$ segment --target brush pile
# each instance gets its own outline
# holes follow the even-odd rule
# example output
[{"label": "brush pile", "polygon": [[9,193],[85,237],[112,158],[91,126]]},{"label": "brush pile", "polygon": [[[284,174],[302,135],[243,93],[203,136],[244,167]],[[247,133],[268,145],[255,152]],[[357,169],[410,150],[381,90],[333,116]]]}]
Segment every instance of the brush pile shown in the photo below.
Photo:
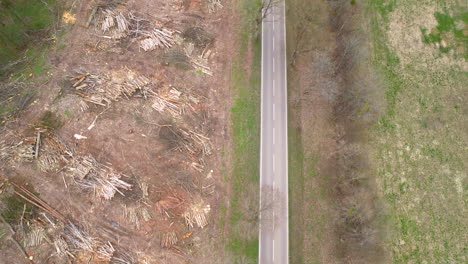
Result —
[{"label": "brush pile", "polygon": [[182,138],[181,142],[182,142],[181,146],[181,150],[184,149],[190,153],[193,154],[197,154],[201,153],[203,156],[206,155],[210,155],[212,150],[212,145],[209,138],[200,133],[195,132],[191,130],[181,129],[180,130],[180,134]]},{"label": "brush pile", "polygon": [[72,84],[75,93],[82,97],[84,101],[99,105],[106,106],[112,102],[117,101],[122,97],[128,98],[138,91],[140,91],[145,94],[148,90],[151,82],[148,78],[142,75],[138,75],[132,71],[125,69],[113,72],[110,75],[104,74],[78,73],[77,75],[69,79]]},{"label": "brush pile", "polygon": [[212,77],[213,73],[208,65],[208,58],[211,54],[211,51],[208,50],[207,52],[204,50],[201,55],[196,55],[195,48],[195,44],[191,42],[189,42],[184,45],[184,51],[186,55],[189,59],[190,60],[190,64],[194,69]]},{"label": "brush pile", "polygon": [[167,125],[162,127],[160,131],[160,137],[170,142],[172,149],[187,153],[191,155],[201,156],[210,155],[213,147],[209,138],[200,133],[174,125]]},{"label": "brush pile", "polygon": [[174,44],[174,31],[168,29],[163,27],[154,26],[150,21],[144,18],[141,18],[130,12],[127,16],[123,15],[121,12],[108,8],[101,8],[100,11],[98,26],[99,30],[105,34],[103,37],[108,39],[119,40],[128,37],[132,39],[132,42],[137,42],[140,48],[147,52],[158,48],[166,49],[164,48],[171,48]]},{"label": "brush pile", "polygon": [[93,190],[95,196],[109,200],[113,198],[116,192],[117,192],[124,196],[121,190],[131,190],[132,185],[120,179],[125,175],[109,167],[98,162],[91,156],[79,156],[72,159],[68,165],[67,168],[75,182],[80,188]]},{"label": "brush pile", "polygon": [[40,155],[38,157],[38,165],[41,171],[47,172],[56,171],[59,169],[61,164],[66,163],[73,157],[73,152],[68,147],[61,139],[56,136],[52,135],[49,132],[41,141]]}]

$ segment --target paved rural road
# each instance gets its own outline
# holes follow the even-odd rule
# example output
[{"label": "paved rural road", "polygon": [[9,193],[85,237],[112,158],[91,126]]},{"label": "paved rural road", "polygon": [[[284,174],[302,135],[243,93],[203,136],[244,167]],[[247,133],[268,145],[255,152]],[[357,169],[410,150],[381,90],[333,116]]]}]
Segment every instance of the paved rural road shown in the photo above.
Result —
[{"label": "paved rural road", "polygon": [[[260,223],[259,246],[259,263],[264,264],[289,264],[288,217],[288,172],[287,115],[286,50],[285,9],[284,0],[280,0],[272,9],[262,23],[262,54],[261,109],[261,146],[260,183],[261,187],[260,198]],[[265,2],[270,0],[262,0]]]}]

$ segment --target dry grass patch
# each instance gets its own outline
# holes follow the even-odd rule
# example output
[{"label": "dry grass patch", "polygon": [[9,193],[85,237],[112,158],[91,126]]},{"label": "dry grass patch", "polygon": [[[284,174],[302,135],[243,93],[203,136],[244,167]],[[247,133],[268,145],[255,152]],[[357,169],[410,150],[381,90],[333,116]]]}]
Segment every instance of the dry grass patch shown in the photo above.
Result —
[{"label": "dry grass patch", "polygon": [[435,14],[444,13],[454,14],[466,7],[456,5],[456,1],[446,1],[442,3],[428,0],[398,2],[390,8],[383,0],[370,4],[374,17],[372,21],[374,38],[374,62],[385,75],[388,84],[387,95],[388,111],[374,131],[375,158],[378,163],[378,184],[380,196],[388,206],[387,223],[390,231],[386,244],[394,263],[463,263],[467,261],[464,249],[466,238],[463,234],[466,227],[466,213],[463,188],[466,184],[466,132],[466,88],[468,63],[453,52],[445,52],[434,44],[424,42],[424,33],[421,28],[433,29],[441,26]]}]

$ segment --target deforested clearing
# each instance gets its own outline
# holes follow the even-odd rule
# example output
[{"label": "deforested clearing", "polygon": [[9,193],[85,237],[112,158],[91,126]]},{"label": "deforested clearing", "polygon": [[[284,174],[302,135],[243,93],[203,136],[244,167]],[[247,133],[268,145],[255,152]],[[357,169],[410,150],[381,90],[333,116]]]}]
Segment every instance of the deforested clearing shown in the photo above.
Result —
[{"label": "deforested clearing", "polygon": [[229,141],[229,120],[226,116],[229,109],[229,56],[235,49],[231,42],[231,32],[224,27],[230,24],[236,7],[224,0],[183,1],[121,0],[79,1],[58,0],[30,1],[5,1],[0,2],[1,41],[0,88],[0,247],[2,263],[135,263],[221,263],[224,255],[223,239],[218,220],[220,206],[226,198],[225,181],[229,174],[221,169],[230,161],[223,159],[221,153]]}]

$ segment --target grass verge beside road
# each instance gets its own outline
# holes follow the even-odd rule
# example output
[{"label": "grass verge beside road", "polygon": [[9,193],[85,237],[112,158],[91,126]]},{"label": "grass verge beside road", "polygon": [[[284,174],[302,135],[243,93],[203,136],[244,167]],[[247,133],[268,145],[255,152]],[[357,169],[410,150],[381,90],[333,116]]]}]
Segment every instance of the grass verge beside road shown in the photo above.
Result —
[{"label": "grass verge beside road", "polygon": [[239,3],[239,8],[243,10],[241,17],[242,24],[238,39],[239,54],[233,62],[231,75],[233,100],[232,115],[231,113],[233,141],[232,159],[233,165],[231,183],[231,193],[227,223],[230,231],[226,238],[226,248],[232,254],[234,263],[256,263],[258,259],[258,221],[252,217],[252,210],[258,207],[259,196],[260,120],[260,97],[261,75],[261,40],[254,37],[252,28],[255,18],[255,12],[258,2],[244,0]]}]

